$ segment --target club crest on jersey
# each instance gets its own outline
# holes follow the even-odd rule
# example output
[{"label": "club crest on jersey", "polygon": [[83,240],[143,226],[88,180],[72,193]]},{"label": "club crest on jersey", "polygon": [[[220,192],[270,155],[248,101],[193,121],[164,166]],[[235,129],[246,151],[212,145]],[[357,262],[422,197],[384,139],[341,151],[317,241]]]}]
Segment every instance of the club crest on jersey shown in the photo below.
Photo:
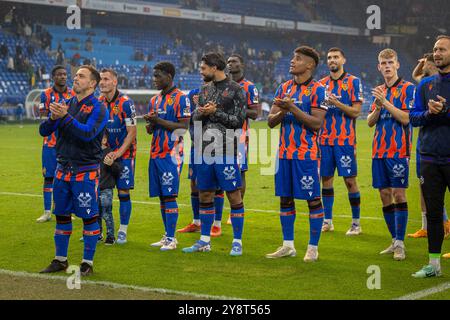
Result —
[{"label": "club crest on jersey", "polygon": [[302,189],[307,190],[311,190],[313,189],[313,185],[315,181],[312,176],[303,176],[301,180],[300,181],[302,184]]},{"label": "club crest on jersey", "polygon": [[311,88],[306,88],[304,91],[304,95],[306,96],[310,96],[312,92]]},{"label": "club crest on jersey", "polygon": [[171,96],[169,96],[167,100],[167,104],[170,105],[172,105],[174,101],[173,100]]},{"label": "club crest on jersey", "polygon": [[87,208],[91,207],[92,196],[88,193],[80,193],[77,199],[78,199],[79,203],[79,207],[82,208]]},{"label": "club crest on jersey", "polygon": [[230,166],[226,166],[223,172],[225,176],[225,180],[234,180],[236,179],[235,175],[236,173],[236,169],[234,167]]},{"label": "club crest on jersey", "polygon": [[113,109],[113,113],[116,115],[118,115],[120,111],[120,109],[118,105],[114,105]]},{"label": "club crest on jersey", "polygon": [[406,168],[401,164],[395,164],[393,168],[394,177],[397,178],[401,178],[405,176],[405,174]]},{"label": "club crest on jersey", "polygon": [[341,86],[342,90],[347,91],[349,87],[348,85],[349,84],[345,82],[344,84],[343,82]]},{"label": "club crest on jersey", "polygon": [[227,87],[223,92],[222,95],[224,97],[228,97],[229,96],[229,92]]},{"label": "club crest on jersey", "polygon": [[172,173],[170,172],[164,172],[162,176],[162,185],[167,186],[172,185],[172,182],[174,178]]},{"label": "club crest on jersey", "polygon": [[394,96],[396,99],[400,97],[401,91],[399,88],[396,88],[394,92]]},{"label": "club crest on jersey", "polygon": [[350,168],[351,166],[352,161],[351,157],[347,155],[348,156],[342,156],[340,160],[341,164],[342,167],[345,168]]}]

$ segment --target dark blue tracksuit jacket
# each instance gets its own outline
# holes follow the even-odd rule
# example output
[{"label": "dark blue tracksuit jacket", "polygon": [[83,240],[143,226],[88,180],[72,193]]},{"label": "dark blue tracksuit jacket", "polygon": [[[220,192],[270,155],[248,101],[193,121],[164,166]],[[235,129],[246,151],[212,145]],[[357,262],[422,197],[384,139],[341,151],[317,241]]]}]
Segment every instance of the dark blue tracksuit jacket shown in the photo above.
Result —
[{"label": "dark blue tracksuit jacket", "polygon": [[[414,107],[410,113],[410,121],[413,127],[422,127],[419,136],[421,143],[419,151],[422,161],[432,162],[438,164],[450,164],[450,73],[447,74],[439,74],[425,78],[421,81],[416,91]],[[436,115],[428,113],[428,101],[431,99],[438,101],[437,95],[444,97],[447,101],[446,105],[449,106],[446,111]]]},{"label": "dark blue tracksuit jacket", "polygon": [[41,136],[47,136],[56,131],[57,135],[56,149],[58,168],[65,171],[68,170],[74,173],[93,170],[98,168],[102,159],[102,155],[101,142],[104,130],[108,121],[107,111],[104,105],[92,94],[78,102],[76,95],[65,102],[69,107],[68,114],[64,117],[55,121],[50,118],[41,123],[39,130]]}]

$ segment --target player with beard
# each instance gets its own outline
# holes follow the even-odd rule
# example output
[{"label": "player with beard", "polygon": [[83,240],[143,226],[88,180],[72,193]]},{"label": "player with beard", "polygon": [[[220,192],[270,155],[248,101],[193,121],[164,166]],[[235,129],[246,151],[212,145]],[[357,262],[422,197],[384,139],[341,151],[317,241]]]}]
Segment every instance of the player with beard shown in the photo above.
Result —
[{"label": "player with beard", "polygon": [[[410,115],[411,124],[416,127],[421,127],[420,135],[421,143],[420,151],[421,161],[421,186],[427,210],[427,224],[428,242],[429,264],[412,275],[417,278],[434,277],[442,275],[440,261],[442,245],[444,237],[443,214],[446,192],[450,187],[450,145],[449,141],[450,133],[450,36],[443,35],[438,37],[433,50],[434,61],[439,70],[439,74],[423,79],[417,89],[414,107]],[[445,258],[450,255],[446,253]]]},{"label": "player with beard", "polygon": [[361,234],[362,230],[360,224],[360,194],[356,179],[357,173],[356,144],[356,119],[360,114],[362,106],[362,88],[360,79],[344,71],[346,60],[343,50],[339,48],[330,48],[327,55],[327,64],[331,74],[319,81],[326,87],[328,109],[319,139],[322,157],[320,170],[323,186],[322,193],[325,215],[322,232],[333,231],[332,212],[334,200],[334,192],[333,181],[336,168],[339,176],[343,176],[348,192],[348,197],[352,212],[352,223],[346,235],[351,236]]}]

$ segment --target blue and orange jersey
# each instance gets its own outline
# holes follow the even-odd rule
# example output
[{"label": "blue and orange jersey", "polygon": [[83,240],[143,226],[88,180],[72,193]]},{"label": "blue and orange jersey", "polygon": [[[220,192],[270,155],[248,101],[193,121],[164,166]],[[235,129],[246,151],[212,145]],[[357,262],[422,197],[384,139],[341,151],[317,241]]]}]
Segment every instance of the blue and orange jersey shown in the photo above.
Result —
[{"label": "blue and orange jersey", "polygon": [[[412,128],[410,124],[404,126],[398,121],[386,110],[382,107],[376,127],[373,141],[372,156],[373,159],[389,158],[409,158],[411,153],[412,137]],[[397,82],[391,87],[384,85],[380,86],[383,90],[388,101],[397,108],[409,113],[412,108],[414,101],[415,87],[412,83],[402,80],[400,77]],[[371,112],[375,111],[375,98],[371,106]]]},{"label": "blue and orange jersey", "polygon": [[[167,93],[163,95],[159,94],[152,97],[149,104],[149,112],[155,111],[161,119],[173,122],[178,122],[183,119],[189,119],[191,115],[191,107],[189,99],[182,91],[174,87]],[[171,157],[178,160],[176,161],[181,161],[183,156],[183,137],[181,136],[177,137],[176,139],[172,138],[172,132],[159,125],[155,125],[153,132],[153,136],[151,144],[151,159]]]},{"label": "blue and orange jersey", "polygon": [[[49,111],[50,104],[54,102],[57,103],[70,99],[73,96],[75,96],[75,92],[71,88],[67,87],[65,92],[61,93],[57,91],[54,87],[51,87],[42,92],[40,98],[40,102],[39,109]],[[47,147],[51,148],[55,147],[56,143],[56,136],[54,132],[52,134],[44,138],[43,145]]]},{"label": "blue and orange jersey", "polygon": [[[288,112],[282,121],[280,130],[279,151],[279,159],[319,160],[320,154],[318,142],[319,133],[307,127],[297,120],[291,112]],[[323,104],[325,97],[325,88],[318,82],[310,78],[309,80],[301,84],[296,84],[294,80],[289,80],[278,87],[274,98],[283,98],[290,96],[296,106],[305,113],[310,114],[315,107],[326,111],[327,107]]]},{"label": "blue and orange jersey", "polygon": [[[198,88],[190,91],[187,96],[189,100],[190,104],[190,111],[191,115],[193,114],[197,106],[198,100],[198,96],[200,93],[201,89],[199,88]],[[194,146],[194,142],[193,144],[194,138],[194,126],[193,119],[191,116],[189,127],[189,131],[191,140],[191,145],[193,149]],[[197,101],[195,101],[194,97],[196,97],[197,95]]]},{"label": "blue and orange jersey", "polygon": [[[257,89],[255,85],[250,81],[244,78],[238,82],[243,89],[245,93],[247,102],[247,108],[252,109],[257,109],[259,105],[259,94]],[[247,132],[250,128],[249,118],[246,118],[243,125],[242,129],[242,133],[240,139],[240,144],[245,142],[247,149],[249,141]]]},{"label": "blue and orange jersey", "polygon": [[[335,145],[344,146],[354,146],[356,143],[356,136],[355,119],[349,117],[337,107],[333,105],[328,105],[328,109],[321,132],[320,138],[319,140],[321,145],[327,145],[331,146]],[[335,80],[328,76],[320,80],[320,82],[326,89],[326,94],[333,94],[338,97],[339,101],[348,106],[351,106],[356,103],[363,103],[362,88],[360,79],[346,72],[345,72],[339,79]]]},{"label": "blue and orange jersey", "polygon": [[[107,101],[106,97],[102,96],[98,100],[103,103],[107,109],[109,116],[107,128],[109,134],[108,141],[110,148],[114,151],[118,150],[124,142],[127,135],[127,126],[136,126],[137,122],[135,108],[133,100],[126,95],[117,91],[111,101]],[[127,151],[122,155],[122,159],[134,159],[136,156],[136,138],[132,143]]]}]

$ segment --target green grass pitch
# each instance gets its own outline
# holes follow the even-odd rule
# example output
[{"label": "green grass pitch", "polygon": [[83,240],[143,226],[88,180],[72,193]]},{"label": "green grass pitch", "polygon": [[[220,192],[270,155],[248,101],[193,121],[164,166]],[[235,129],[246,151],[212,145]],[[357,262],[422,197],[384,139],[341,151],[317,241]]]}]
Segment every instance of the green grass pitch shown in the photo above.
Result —
[{"label": "green grass pitch", "polygon": [[[212,240],[212,252],[202,254],[183,254],[181,247],[190,246],[200,234],[178,234],[179,248],[171,253],[148,247],[150,243],[159,240],[163,232],[158,199],[149,199],[147,170],[151,137],[146,135],[143,123],[139,123],[135,189],[132,193],[133,208],[127,245],[109,247],[99,244],[95,258],[95,273],[90,280],[107,281],[126,284],[248,299],[392,299],[449,281],[450,267],[449,261],[443,261],[443,278],[415,280],[410,275],[427,262],[427,243],[425,239],[406,239],[407,259],[402,262],[395,262],[391,256],[381,256],[377,253],[389,245],[390,238],[382,216],[378,191],[371,188],[371,145],[373,130],[368,128],[364,120],[357,122],[359,183],[362,198],[361,209],[363,235],[356,237],[346,237],[345,233],[351,222],[351,212],[342,178],[335,179],[334,233],[321,234],[319,263],[305,264],[302,259],[308,242],[309,227],[306,202],[297,200],[298,214],[295,227],[295,242],[298,257],[275,260],[265,259],[265,254],[273,251],[282,243],[281,228],[278,215],[279,201],[275,196],[273,176],[260,174],[260,165],[251,165],[247,175],[246,212],[243,243],[244,253],[243,257],[229,257],[232,228],[225,224],[229,209],[224,209],[223,236]],[[42,212],[41,138],[36,124],[28,124],[21,128],[16,124],[0,125],[0,134],[3,139],[0,149],[0,253],[0,269],[37,272],[48,264],[54,255],[53,234],[55,221],[39,225],[34,221]],[[415,177],[415,158],[414,145],[410,173],[410,187],[407,192],[409,207],[408,234],[420,228],[420,211],[418,181]],[[192,220],[189,183],[186,163],[182,173],[179,199],[180,209],[179,228]],[[80,264],[83,246],[79,239],[82,232],[81,219],[74,220],[74,229],[69,248],[69,264]],[[368,277],[367,268],[373,264],[381,268],[381,290],[369,290],[366,284]],[[450,295],[449,291],[431,296],[436,299],[449,299]],[[267,128],[266,122],[252,123],[252,128],[259,130]],[[114,202],[115,223],[118,227],[118,203]],[[444,241],[444,251],[450,251],[449,241]]]}]

